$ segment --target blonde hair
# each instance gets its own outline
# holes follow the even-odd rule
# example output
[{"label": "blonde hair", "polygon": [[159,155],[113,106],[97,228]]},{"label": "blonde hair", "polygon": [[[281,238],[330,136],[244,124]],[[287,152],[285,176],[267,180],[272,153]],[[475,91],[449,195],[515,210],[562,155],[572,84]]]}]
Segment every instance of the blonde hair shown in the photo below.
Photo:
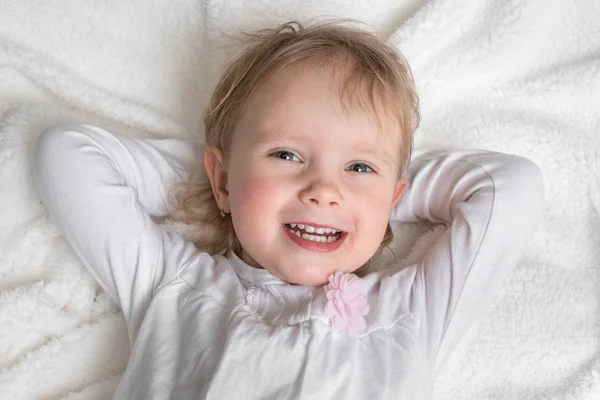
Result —
[{"label": "blonde hair", "polygon": [[[261,30],[244,36],[244,48],[229,62],[219,80],[203,115],[206,145],[215,146],[223,151],[226,159],[230,149],[233,133],[253,93],[275,75],[292,66],[307,62],[332,63],[340,59],[348,69],[339,91],[340,103],[346,110],[350,107],[367,109],[377,116],[378,105],[382,105],[397,118],[401,129],[400,176],[409,163],[413,145],[413,134],[419,122],[418,101],[410,68],[401,54],[394,48],[371,33],[352,26],[343,21],[327,21],[304,27],[299,22],[290,22],[274,28]],[[185,182],[173,185],[171,189],[183,189],[183,193],[177,195],[172,213],[173,220],[193,225],[201,224],[202,234],[192,239],[198,248],[214,254],[229,254],[233,252],[241,256],[241,246],[236,236],[230,215],[222,218],[209,181],[201,182]],[[393,235],[389,222],[381,244],[379,251],[392,241]]]}]

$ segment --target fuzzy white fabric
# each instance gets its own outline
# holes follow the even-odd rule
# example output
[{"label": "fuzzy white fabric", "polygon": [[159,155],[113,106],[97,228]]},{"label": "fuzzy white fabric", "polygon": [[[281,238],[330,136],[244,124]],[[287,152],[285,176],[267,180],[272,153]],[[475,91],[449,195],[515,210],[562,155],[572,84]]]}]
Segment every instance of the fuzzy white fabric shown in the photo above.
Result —
[{"label": "fuzzy white fabric", "polygon": [[[227,56],[227,35],[266,24],[328,16],[356,18],[375,26],[404,52],[412,66],[422,102],[423,121],[416,139],[416,144],[479,148],[518,154],[534,160],[544,172],[548,201],[544,220],[529,245],[526,255],[487,313],[463,341],[436,382],[436,399],[594,399],[600,396],[599,310],[600,244],[600,3],[595,0],[388,0],[352,1],[289,0],[244,2],[229,0],[119,0],[0,1],[0,399],[110,399],[127,362],[129,345],[123,319],[116,305],[102,293],[46,216],[33,187],[30,166],[32,144],[42,129],[60,123],[92,123],[141,137],[197,137],[201,112],[222,62]],[[441,230],[418,224],[396,227],[396,254],[418,258]]]}]

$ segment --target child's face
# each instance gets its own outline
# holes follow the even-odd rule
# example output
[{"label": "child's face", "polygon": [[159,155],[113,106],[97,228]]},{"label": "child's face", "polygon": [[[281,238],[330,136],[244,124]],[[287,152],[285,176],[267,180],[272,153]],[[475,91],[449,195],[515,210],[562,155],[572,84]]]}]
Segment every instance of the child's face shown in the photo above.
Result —
[{"label": "child's face", "polygon": [[[227,178],[228,193],[221,197],[226,211],[230,211],[236,233],[243,248],[243,259],[251,265],[263,267],[279,278],[291,283],[306,285],[320,285],[326,283],[330,274],[336,271],[352,272],[369,260],[380,246],[393,205],[398,201],[406,185],[406,179],[398,177],[400,136],[399,127],[395,118],[381,114],[379,126],[369,113],[360,111],[343,112],[336,91],[337,85],[329,68],[301,68],[295,67],[277,76],[253,96],[235,131],[229,156],[224,167]],[[309,227],[334,229],[341,234],[319,230],[311,233]],[[297,237],[297,231],[320,238]]]}]

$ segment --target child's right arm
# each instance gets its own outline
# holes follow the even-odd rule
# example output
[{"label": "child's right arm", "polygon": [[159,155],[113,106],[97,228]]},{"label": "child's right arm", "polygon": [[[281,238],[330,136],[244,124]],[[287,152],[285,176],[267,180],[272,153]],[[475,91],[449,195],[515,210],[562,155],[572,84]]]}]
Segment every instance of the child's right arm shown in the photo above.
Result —
[{"label": "child's right arm", "polygon": [[67,240],[87,268],[104,289],[122,308],[130,330],[130,339],[134,338],[154,291],[159,284],[174,275],[177,269],[189,263],[198,253],[194,245],[185,241],[176,233],[156,225],[150,216],[165,216],[167,212],[166,200],[169,183],[192,180],[193,174],[183,170],[192,166],[196,157],[203,157],[190,142],[178,140],[139,140],[91,126],[73,126],[52,129],[42,134],[36,145],[34,156],[34,177],[38,192],[53,222],[57,224]]},{"label": "child's right arm", "polygon": [[402,221],[414,221],[421,219],[447,224],[448,229],[431,247],[421,262],[390,274],[393,279],[405,282],[398,286],[410,288],[401,296],[407,301],[409,309],[420,321],[420,332],[432,367],[436,373],[456,344],[485,309],[523,253],[534,229],[540,220],[544,206],[544,190],[540,170],[534,163],[522,157],[494,152],[474,150],[420,150],[415,152],[406,174],[409,186],[390,217]]}]

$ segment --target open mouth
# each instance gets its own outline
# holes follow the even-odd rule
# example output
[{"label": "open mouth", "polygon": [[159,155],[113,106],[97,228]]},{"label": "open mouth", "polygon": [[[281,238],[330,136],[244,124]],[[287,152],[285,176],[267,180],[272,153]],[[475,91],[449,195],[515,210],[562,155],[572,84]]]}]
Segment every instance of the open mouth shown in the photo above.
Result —
[{"label": "open mouth", "polygon": [[319,243],[332,243],[338,241],[342,236],[344,232],[333,228],[317,227],[305,224],[289,223],[291,224],[284,224],[286,229],[292,234],[303,239]]}]

